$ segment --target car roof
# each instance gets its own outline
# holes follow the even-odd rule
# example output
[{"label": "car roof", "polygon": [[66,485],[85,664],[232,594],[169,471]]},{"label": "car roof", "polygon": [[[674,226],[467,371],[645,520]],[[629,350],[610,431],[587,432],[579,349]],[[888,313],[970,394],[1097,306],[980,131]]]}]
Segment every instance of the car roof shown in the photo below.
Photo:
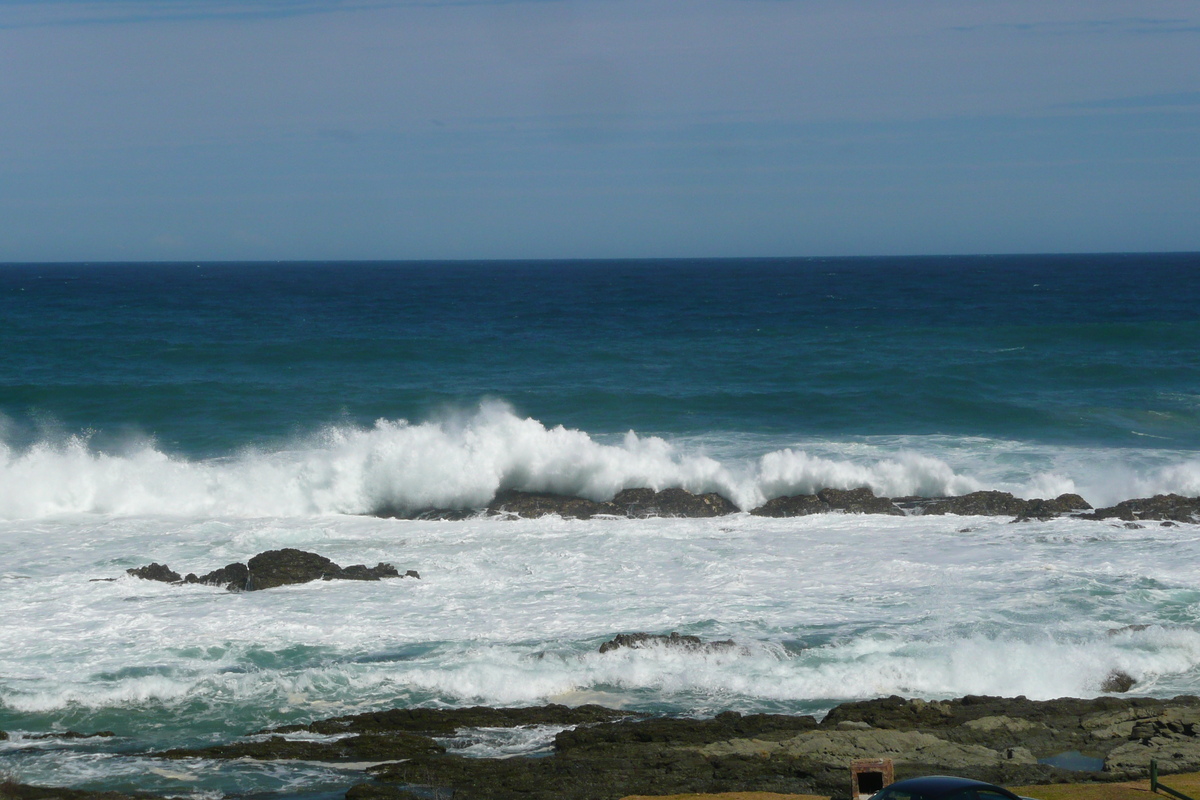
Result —
[{"label": "car roof", "polygon": [[906,791],[932,798],[942,797],[969,788],[985,788],[999,791],[1007,795],[1016,797],[1010,791],[1001,787],[981,781],[953,776],[924,776],[896,782],[885,788]]}]

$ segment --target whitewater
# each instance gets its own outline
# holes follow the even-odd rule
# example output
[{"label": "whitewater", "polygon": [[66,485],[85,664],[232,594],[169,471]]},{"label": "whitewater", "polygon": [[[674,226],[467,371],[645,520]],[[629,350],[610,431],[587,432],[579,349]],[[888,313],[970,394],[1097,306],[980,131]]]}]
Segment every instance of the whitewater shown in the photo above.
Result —
[{"label": "whitewater", "polygon": [[[1165,698],[1200,688],[1200,525],[1069,518],[1014,523],[1007,517],[817,515],[777,520],[748,513],[774,497],[867,486],[880,496],[952,496],[989,488],[1035,499],[1076,492],[1096,507],[1161,493],[1200,496],[1200,260],[1193,254],[1158,255],[507,264],[0,265],[0,732],[0,772],[29,783],[213,798],[233,794],[324,800],[363,780],[360,766],[154,759],[155,750],[229,742],[263,728],[391,707],[593,703],[654,713],[708,716],[725,711],[821,714],[843,701],[893,695],[934,699],[968,694],[1094,697],[1114,670],[1132,677],[1134,693]],[[740,511],[714,519],[508,519],[480,514],[453,521],[394,518],[429,509],[481,510],[501,490],[547,492],[606,501],[625,488],[721,493]],[[155,562],[198,575],[285,546],[318,553],[343,565],[390,563],[421,578],[318,582],[255,592],[138,580],[125,571]],[[555,728],[467,731],[443,743],[473,756],[544,752]],[[643,632],[734,641],[732,649],[598,649],[617,634]],[[67,730],[115,735],[82,739],[40,738]]]},{"label": "whitewater", "polygon": [[1186,450],[1046,446],[977,437],[859,437],[838,441],[800,441],[757,455],[766,437],[748,435],[692,437],[676,442],[631,431],[621,436],[593,437],[584,431],[522,417],[503,401],[486,401],[473,410],[448,411],[423,422],[379,420],[371,427],[333,426],[274,451],[248,450],[224,457],[198,460],[165,454],[153,441],[131,440],[114,452],[96,452],[86,435],[72,435],[22,448],[0,441],[0,519],[33,519],[71,513],[280,516],[320,514],[367,514],[382,510],[469,509],[485,507],[498,491],[514,489],[608,500],[622,489],[681,487],[693,492],[718,492],[747,512],[776,497],[866,486],[880,496],[953,496],[983,489],[1000,489],[1027,498],[1079,493],[1096,507],[1158,493],[1200,494],[1200,458]]}]

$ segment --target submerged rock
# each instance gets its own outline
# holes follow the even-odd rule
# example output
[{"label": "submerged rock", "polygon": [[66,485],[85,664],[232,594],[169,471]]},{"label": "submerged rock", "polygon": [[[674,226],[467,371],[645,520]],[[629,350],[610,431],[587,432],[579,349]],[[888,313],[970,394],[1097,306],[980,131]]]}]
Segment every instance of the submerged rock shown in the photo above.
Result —
[{"label": "submerged rock", "polygon": [[[183,579],[165,565],[152,564],[147,567],[127,570],[129,574],[145,579],[224,586],[231,591],[254,591],[320,580],[352,580],[377,581],[386,578],[402,577],[394,565],[382,563],[370,568],[360,564],[343,568],[329,559],[318,554],[291,548],[266,551],[251,558],[248,564],[236,562],[201,576],[190,573]],[[403,577],[420,578],[416,570],[408,570]]]},{"label": "submerged rock", "polygon": [[707,642],[693,635],[681,635],[676,632],[665,635],[641,632],[632,634],[619,634],[612,639],[600,645],[599,650],[601,654],[622,648],[637,649],[656,646],[682,649],[692,651],[712,651],[727,650],[736,647],[734,640]]},{"label": "submerged rock", "polygon": [[116,734],[112,731],[100,731],[93,733],[83,733],[71,730],[38,734],[27,734],[24,738],[31,740],[73,740],[93,738],[113,738]]},{"label": "submerged rock", "polygon": [[904,512],[889,498],[876,496],[870,488],[863,488],[844,490],[825,488],[814,495],[799,495],[775,498],[761,506],[750,511],[752,515],[770,517],[789,517],[832,512],[863,514],[904,515]]}]

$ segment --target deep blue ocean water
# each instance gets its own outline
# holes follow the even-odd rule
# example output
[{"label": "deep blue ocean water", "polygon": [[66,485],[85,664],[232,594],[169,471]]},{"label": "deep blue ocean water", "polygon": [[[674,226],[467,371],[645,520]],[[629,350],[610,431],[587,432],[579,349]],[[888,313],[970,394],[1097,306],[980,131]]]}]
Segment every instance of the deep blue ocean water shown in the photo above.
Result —
[{"label": "deep blue ocean water", "polygon": [[503,399],[522,415],[600,435],[634,431],[671,437],[719,433],[812,437],[938,434],[1101,446],[1200,449],[1200,254],[1138,254],[679,261],[424,263],[12,264],[0,266],[0,413],[7,442],[23,446],[50,436],[92,431],[92,447],[104,449],[131,435],[153,437],[166,452],[192,457],[221,456],[249,445],[271,447],[329,424],[371,425],[377,418],[419,420],[448,407],[468,408],[485,398]]}]

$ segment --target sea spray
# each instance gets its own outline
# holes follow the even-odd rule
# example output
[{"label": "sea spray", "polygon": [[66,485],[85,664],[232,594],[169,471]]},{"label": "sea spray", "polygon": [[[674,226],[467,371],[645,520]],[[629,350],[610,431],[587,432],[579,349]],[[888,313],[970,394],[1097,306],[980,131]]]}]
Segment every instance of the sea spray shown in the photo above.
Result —
[{"label": "sea spray", "polygon": [[148,514],[264,517],[370,513],[381,510],[414,511],[429,508],[479,509],[505,488],[607,500],[624,488],[682,488],[695,492],[718,492],[746,511],[774,497],[864,486],[883,496],[947,496],[983,489],[1009,490],[1022,497],[1050,497],[1078,491],[1095,505],[1158,493],[1200,494],[1200,461],[1186,453],[1170,451],[1135,452],[950,437],[864,437],[843,441],[820,440],[756,453],[763,437],[751,437],[739,448],[730,448],[725,434],[721,461],[709,454],[703,437],[676,441],[629,432],[622,437],[600,436],[520,416],[504,402],[486,401],[470,413],[442,414],[420,422],[380,420],[370,427],[330,426],[275,450],[247,449],[218,458],[194,459],[167,453],[152,440],[136,440],[113,452],[98,449],[83,434],[21,447],[0,442],[0,519],[34,519],[77,513],[131,516]]}]

